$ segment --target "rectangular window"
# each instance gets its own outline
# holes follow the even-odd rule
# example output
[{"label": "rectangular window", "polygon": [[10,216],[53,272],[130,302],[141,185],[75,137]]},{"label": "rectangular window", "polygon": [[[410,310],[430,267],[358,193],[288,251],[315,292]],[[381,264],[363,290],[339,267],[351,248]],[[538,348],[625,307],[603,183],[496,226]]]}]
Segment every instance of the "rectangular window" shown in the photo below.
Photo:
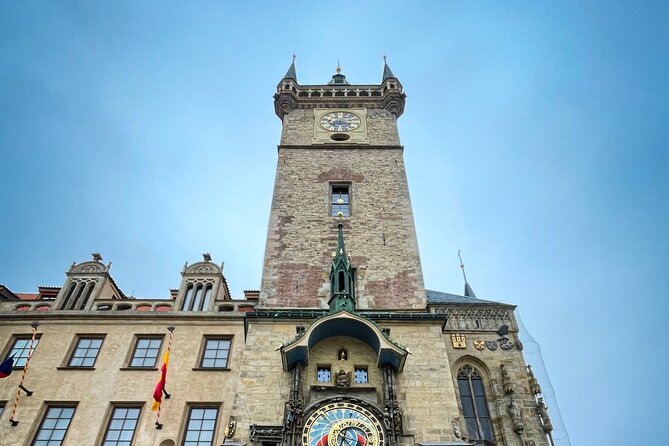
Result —
[{"label": "rectangular window", "polygon": [[355,367],[354,374],[354,383],[359,384],[367,384],[368,382],[368,371],[366,367]]},{"label": "rectangular window", "polygon": [[113,407],[111,415],[105,434],[102,446],[131,446],[139,418],[141,409],[140,407]]},{"label": "rectangular window", "polygon": [[6,405],[6,401],[0,401],[0,417],[1,417],[4,411],[4,409]]},{"label": "rectangular window", "polygon": [[58,446],[62,445],[69,426],[75,411],[75,407],[49,406],[35,437],[31,446]]},{"label": "rectangular window", "polygon": [[163,337],[142,337],[138,336],[129,366],[131,367],[144,368],[152,368],[156,366],[156,362],[161,348]]},{"label": "rectangular window", "polygon": [[227,368],[229,354],[231,342],[231,339],[213,338],[206,338],[202,359],[200,365],[201,368]]},{"label": "rectangular window", "polygon": [[218,407],[190,407],[184,438],[183,446],[213,446],[215,428],[218,415]]},{"label": "rectangular window", "polygon": [[328,366],[318,366],[317,371],[317,382],[320,382],[327,383],[331,382],[331,368]]},{"label": "rectangular window", "polygon": [[81,336],[78,340],[77,344],[68,363],[68,367],[93,367],[101,347],[103,340],[101,337],[85,337]]},{"label": "rectangular window", "polygon": [[349,185],[331,185],[331,216],[338,216],[341,211],[343,216],[350,216],[350,204]]},{"label": "rectangular window", "polygon": [[[14,355],[14,359],[13,368],[23,368],[25,364],[28,357],[29,349],[32,336],[17,336],[7,357]],[[39,342],[40,336],[38,335],[35,339],[33,346],[33,354]]]}]

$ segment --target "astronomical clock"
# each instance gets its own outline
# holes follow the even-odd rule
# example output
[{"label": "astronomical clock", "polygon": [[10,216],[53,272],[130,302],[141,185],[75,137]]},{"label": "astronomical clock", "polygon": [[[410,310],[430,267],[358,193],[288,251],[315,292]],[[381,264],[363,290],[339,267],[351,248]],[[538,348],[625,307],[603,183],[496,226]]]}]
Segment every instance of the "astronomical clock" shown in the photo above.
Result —
[{"label": "astronomical clock", "polygon": [[358,404],[347,402],[333,402],[320,407],[309,416],[305,423],[303,432],[302,445],[307,446],[385,446],[384,431],[381,422],[372,412]]}]

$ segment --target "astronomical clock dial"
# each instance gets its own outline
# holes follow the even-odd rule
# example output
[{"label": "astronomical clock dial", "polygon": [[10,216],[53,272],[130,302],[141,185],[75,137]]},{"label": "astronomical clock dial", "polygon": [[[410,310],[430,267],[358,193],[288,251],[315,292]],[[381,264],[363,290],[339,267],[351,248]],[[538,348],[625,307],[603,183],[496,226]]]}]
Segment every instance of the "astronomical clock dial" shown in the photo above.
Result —
[{"label": "astronomical clock dial", "polygon": [[381,423],[373,413],[363,407],[353,403],[338,402],[324,405],[315,411],[305,422],[302,445],[307,446],[384,446],[384,431]]},{"label": "astronomical clock dial", "polygon": [[361,122],[360,118],[355,114],[348,112],[330,112],[321,117],[320,124],[324,129],[333,132],[342,132],[354,130],[360,126]]}]

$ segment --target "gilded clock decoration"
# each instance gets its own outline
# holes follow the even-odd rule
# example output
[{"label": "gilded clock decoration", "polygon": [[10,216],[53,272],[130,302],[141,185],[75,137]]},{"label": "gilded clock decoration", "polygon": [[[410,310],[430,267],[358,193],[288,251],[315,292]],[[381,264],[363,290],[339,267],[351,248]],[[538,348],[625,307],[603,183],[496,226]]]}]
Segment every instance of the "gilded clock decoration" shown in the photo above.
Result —
[{"label": "gilded clock decoration", "polygon": [[337,402],[324,405],[311,414],[305,423],[302,444],[306,446],[384,446],[384,433],[382,425],[378,418],[369,410],[358,404],[346,402]]},{"label": "gilded clock decoration", "polygon": [[361,120],[358,116],[350,112],[344,112],[341,111],[337,112],[331,112],[322,116],[320,120],[320,125],[326,130],[334,132],[342,132],[354,130],[360,126]]}]

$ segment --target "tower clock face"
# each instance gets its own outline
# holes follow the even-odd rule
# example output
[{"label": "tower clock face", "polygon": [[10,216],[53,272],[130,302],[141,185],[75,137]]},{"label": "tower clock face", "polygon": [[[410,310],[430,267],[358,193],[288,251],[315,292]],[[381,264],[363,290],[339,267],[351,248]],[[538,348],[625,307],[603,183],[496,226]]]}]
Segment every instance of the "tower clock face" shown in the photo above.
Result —
[{"label": "tower clock face", "polygon": [[338,402],[324,405],[313,413],[305,422],[302,445],[307,446],[384,446],[384,434],[382,424],[374,414],[363,407],[353,403]]},{"label": "tower clock face", "polygon": [[343,112],[334,112],[328,113],[321,117],[320,121],[320,125],[326,130],[334,132],[342,132],[354,130],[360,126],[362,120],[358,116],[350,112]]}]

